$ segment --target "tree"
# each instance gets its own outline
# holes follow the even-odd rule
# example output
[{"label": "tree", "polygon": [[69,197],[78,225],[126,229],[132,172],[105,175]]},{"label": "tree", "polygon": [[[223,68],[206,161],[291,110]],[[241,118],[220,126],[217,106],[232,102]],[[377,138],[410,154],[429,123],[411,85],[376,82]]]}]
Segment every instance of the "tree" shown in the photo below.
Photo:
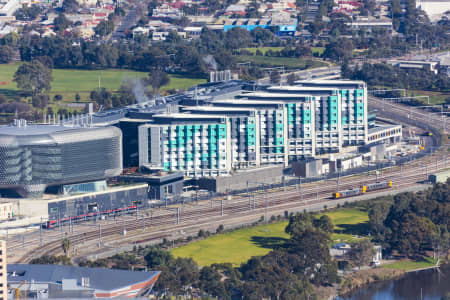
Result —
[{"label": "tree", "polygon": [[114,23],[113,21],[108,19],[109,20],[103,20],[94,28],[94,32],[98,35],[103,37],[108,35],[112,32],[114,31]]},{"label": "tree", "polygon": [[279,72],[276,70],[275,70],[270,73],[270,82],[273,84],[279,84],[281,80],[281,76]]},{"label": "tree", "polygon": [[49,100],[49,96],[44,94],[38,94],[40,95],[36,95],[32,96],[32,103],[33,107],[41,109],[44,109],[48,104]]},{"label": "tree", "polygon": [[295,48],[294,53],[296,57],[312,56],[312,51],[310,47],[309,46],[297,45]]},{"label": "tree", "polygon": [[261,44],[261,45],[266,43],[273,39],[274,34],[269,30],[260,27],[256,27],[255,29],[250,32],[251,35],[256,43]]},{"label": "tree", "polygon": [[4,45],[6,46],[0,46],[0,63],[4,64],[5,63],[9,63],[12,59],[14,55],[14,51],[12,47],[8,46]]},{"label": "tree", "polygon": [[170,83],[170,79],[167,73],[163,71],[158,69],[155,69],[149,72],[149,74],[148,81],[152,87],[152,90],[153,94],[158,95],[161,87],[166,85]]},{"label": "tree", "polygon": [[14,14],[17,20],[24,21],[33,21],[41,12],[41,10],[39,6],[35,5],[32,5],[28,7],[26,6],[23,7],[18,9]]},{"label": "tree", "polygon": [[225,44],[228,49],[234,49],[245,48],[249,46],[252,41],[252,38],[248,30],[237,27],[235,27],[230,30],[227,31],[225,35]]},{"label": "tree", "polygon": [[331,219],[328,215],[322,215],[319,219],[315,219],[313,222],[314,226],[317,228],[318,228],[327,233],[333,233],[334,229],[334,226]]},{"label": "tree", "polygon": [[225,284],[221,281],[222,277],[218,271],[211,267],[206,266],[201,269],[199,276],[199,286],[201,289],[214,297],[229,298],[229,293],[226,288]]},{"label": "tree", "polygon": [[146,90],[140,79],[136,79],[136,81],[134,82],[124,82],[121,86],[118,92],[119,93],[120,101],[122,106],[134,104],[136,103],[136,94],[140,97],[144,98],[144,101],[146,96],[145,90]]},{"label": "tree", "polygon": [[99,90],[94,90],[90,92],[90,98],[91,100],[96,102],[98,105],[102,105],[105,107],[110,107],[112,106],[112,102],[111,100],[112,94],[104,88],[100,88]]},{"label": "tree", "polygon": [[160,266],[168,266],[174,262],[174,259],[172,255],[168,252],[156,247],[150,247],[149,251],[148,251],[144,257],[148,267],[151,268],[156,268]]},{"label": "tree", "polygon": [[30,264],[39,264],[58,265],[72,265],[71,259],[66,256],[60,255],[62,256],[54,256],[44,255],[38,258],[35,258],[30,261]]},{"label": "tree", "polygon": [[62,8],[63,12],[71,14],[76,13],[77,13],[79,9],[79,5],[78,1],[74,0],[64,0],[62,4]]},{"label": "tree", "polygon": [[224,230],[224,225],[222,224],[220,224],[216,230],[216,233],[222,233]]},{"label": "tree", "polygon": [[350,253],[350,257],[358,266],[360,270],[361,266],[369,264],[372,261],[375,254],[376,253],[373,245],[368,239],[364,239],[354,244],[353,243]]},{"label": "tree", "polygon": [[4,45],[9,46],[14,48],[18,43],[20,39],[20,37],[17,32],[12,32],[3,36],[0,40],[0,45]]},{"label": "tree", "polygon": [[369,213],[369,226],[372,234],[379,240],[384,240],[384,235],[386,231],[386,227],[384,225],[384,221],[389,212],[391,204],[390,202],[381,202],[375,204],[370,208]]},{"label": "tree", "polygon": [[320,284],[330,284],[338,281],[337,272],[337,264],[332,259],[329,252],[330,233],[323,231],[320,227],[321,223],[326,221],[314,223],[313,217],[308,213],[299,213],[289,218],[289,222],[285,230],[291,237],[286,246],[286,250],[291,254],[296,255],[295,259],[290,260],[288,264],[297,272],[306,278],[311,279],[312,282]]},{"label": "tree", "polygon": [[337,61],[342,62],[349,60],[352,56],[353,48],[353,44],[351,40],[346,38],[339,38],[335,40],[334,40],[327,44],[323,53],[323,57],[329,58]]},{"label": "tree", "polygon": [[0,95],[0,105],[8,102],[7,98],[3,95],[1,93]]},{"label": "tree", "polygon": [[288,85],[294,85],[298,78],[297,78],[296,74],[292,73],[290,73],[287,77],[287,81]]},{"label": "tree", "polygon": [[54,27],[55,31],[60,32],[62,32],[67,28],[72,25],[72,22],[68,19],[66,17],[63,13],[60,13],[54,20]]},{"label": "tree", "polygon": [[68,256],[71,246],[71,242],[68,238],[64,238],[61,243],[61,245],[63,249],[65,255]]},{"label": "tree", "polygon": [[13,81],[16,82],[18,88],[34,96],[43,92],[44,91],[50,91],[51,87],[52,75],[52,70],[43,65],[42,63],[36,60],[30,61],[32,62],[22,64],[17,70],[14,75]]},{"label": "tree", "polygon": [[62,101],[63,97],[62,95],[58,94],[56,94],[55,96],[54,94],[53,101],[58,101],[56,102]]}]

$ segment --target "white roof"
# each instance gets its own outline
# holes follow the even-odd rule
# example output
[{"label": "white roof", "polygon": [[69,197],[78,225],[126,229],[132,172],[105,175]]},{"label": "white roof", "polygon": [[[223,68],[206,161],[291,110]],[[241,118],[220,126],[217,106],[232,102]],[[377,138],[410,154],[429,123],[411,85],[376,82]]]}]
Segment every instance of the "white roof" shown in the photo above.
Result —
[{"label": "white roof", "polygon": [[188,106],[182,108],[187,110],[185,111],[201,111],[214,112],[233,111],[250,111],[254,109],[250,108],[230,107],[229,107],[207,106]]},{"label": "white roof", "polygon": [[184,27],[184,31],[201,31],[202,29],[202,27],[196,27],[190,26],[188,27]]},{"label": "white roof", "polygon": [[336,88],[322,87],[311,87],[293,86],[275,86],[267,88],[270,90],[277,90],[296,91],[324,91],[337,90]]},{"label": "white roof", "polygon": [[[216,118],[219,116],[215,116],[207,114],[199,114],[179,113],[171,113],[169,114],[159,114],[152,116],[155,118],[163,118],[182,119],[207,119]],[[227,116],[223,116],[224,118]]]},{"label": "white roof", "polygon": [[251,104],[249,105],[258,104],[264,104],[262,105],[269,104],[277,104],[282,105],[285,103],[281,101],[272,100],[268,101],[263,101],[248,99],[228,99],[226,100],[216,100],[211,103],[216,104],[238,104],[236,105],[243,104]]},{"label": "white roof", "polygon": [[319,79],[316,79],[312,80],[305,80],[295,81],[298,83],[308,83],[327,84],[363,84],[364,82],[365,81],[351,80],[335,80]]},{"label": "white roof", "polygon": [[[243,93],[238,96],[248,96],[264,98],[272,98],[276,97],[285,98],[291,98],[296,99],[300,97],[304,97],[313,96],[313,95],[307,93],[301,94],[280,93],[278,93],[258,92],[252,92],[248,93]],[[325,89],[328,91],[331,89]],[[312,88],[309,89],[312,90]]]}]

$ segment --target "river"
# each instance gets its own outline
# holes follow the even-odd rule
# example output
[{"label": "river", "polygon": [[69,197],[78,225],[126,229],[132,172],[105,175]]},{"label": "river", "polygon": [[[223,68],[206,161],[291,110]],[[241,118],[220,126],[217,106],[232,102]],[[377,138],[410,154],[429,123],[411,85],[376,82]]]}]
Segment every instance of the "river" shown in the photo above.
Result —
[{"label": "river", "polygon": [[408,299],[440,300],[448,293],[450,293],[450,265],[448,264],[440,268],[441,272],[434,270],[427,270],[415,272],[411,272],[398,279],[375,283],[371,284],[364,288],[357,290],[352,294],[345,297],[341,297],[336,299],[343,300],[410,300]]}]

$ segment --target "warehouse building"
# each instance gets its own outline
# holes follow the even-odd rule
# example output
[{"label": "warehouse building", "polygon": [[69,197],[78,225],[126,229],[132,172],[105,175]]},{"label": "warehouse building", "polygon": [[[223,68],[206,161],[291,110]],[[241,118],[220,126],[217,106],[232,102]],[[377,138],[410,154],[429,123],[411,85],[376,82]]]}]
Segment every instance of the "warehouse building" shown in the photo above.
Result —
[{"label": "warehouse building", "polygon": [[65,298],[78,299],[101,298],[129,298],[144,297],[149,294],[160,275],[160,271],[141,272],[122,270],[78,267],[58,265],[18,264],[8,264],[7,269],[7,280],[9,288],[8,295],[8,299],[15,299],[16,288],[18,288],[21,295],[26,298],[44,298],[48,299]]}]

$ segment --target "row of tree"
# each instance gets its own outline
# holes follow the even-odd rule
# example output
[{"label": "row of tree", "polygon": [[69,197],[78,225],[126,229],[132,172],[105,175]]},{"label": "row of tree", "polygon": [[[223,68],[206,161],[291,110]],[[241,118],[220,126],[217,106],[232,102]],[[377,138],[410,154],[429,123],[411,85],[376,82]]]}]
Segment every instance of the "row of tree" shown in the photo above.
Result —
[{"label": "row of tree", "polygon": [[342,75],[346,78],[365,81],[370,86],[383,86],[395,88],[436,91],[450,91],[450,78],[444,74],[434,74],[433,72],[422,69],[402,69],[386,64],[381,63],[373,64],[365,63],[360,67],[351,68],[345,63],[342,68]]},{"label": "row of tree", "polygon": [[[154,291],[161,297],[176,297],[180,296],[189,297],[207,296],[225,299],[317,299],[315,287],[332,285],[340,280],[337,274],[337,264],[331,257],[329,252],[330,236],[333,230],[333,225],[329,217],[325,216],[318,218],[309,213],[300,213],[289,216],[286,211],[285,216],[289,218],[289,222],[285,230],[291,237],[283,241],[265,256],[253,257],[239,267],[235,268],[229,263],[200,267],[190,258],[174,258],[170,252],[156,246],[138,247],[132,252],[117,254],[110,258],[93,261],[82,260],[79,266],[125,269],[144,268],[161,271],[161,275],[154,287]],[[61,245],[66,255],[57,257],[47,256],[32,260],[31,263],[42,264],[72,264],[66,256],[70,253],[71,245],[69,239],[63,239]],[[198,234],[200,238],[206,236],[205,232],[201,230]],[[219,226],[217,233],[223,232],[223,226]]]},{"label": "row of tree", "polygon": [[[265,43],[273,39],[274,35],[271,31],[259,28],[251,32],[240,28],[234,28],[226,32],[215,32],[205,28],[198,40],[189,42],[174,38],[162,43],[149,46],[146,40],[137,39],[130,43],[121,43],[113,44],[89,42],[74,43],[70,38],[58,36],[41,38],[35,35],[23,35],[19,40],[6,37],[0,40],[0,58],[3,63],[11,60],[13,53],[13,49],[18,48],[22,62],[44,58],[55,67],[62,68],[126,68],[149,71],[155,65],[164,69],[172,69],[177,68],[184,72],[199,74],[205,74],[207,66],[203,58],[208,55],[212,55],[220,68],[229,68],[233,63],[231,50],[247,47],[255,43]],[[97,26],[96,31],[101,35],[107,35],[114,29],[113,21],[109,19]],[[63,14],[54,19],[58,28],[65,29],[69,23]]]},{"label": "row of tree", "polygon": [[390,252],[396,251],[401,254],[410,257],[419,258],[425,255],[427,250],[433,251],[436,257],[447,256],[450,250],[450,236],[449,232],[450,220],[450,181],[444,184],[437,184],[433,187],[423,192],[411,193],[403,193],[394,197],[393,201],[386,199],[377,202],[370,208],[369,215],[369,224],[370,230],[376,240],[384,245],[385,248]]}]

